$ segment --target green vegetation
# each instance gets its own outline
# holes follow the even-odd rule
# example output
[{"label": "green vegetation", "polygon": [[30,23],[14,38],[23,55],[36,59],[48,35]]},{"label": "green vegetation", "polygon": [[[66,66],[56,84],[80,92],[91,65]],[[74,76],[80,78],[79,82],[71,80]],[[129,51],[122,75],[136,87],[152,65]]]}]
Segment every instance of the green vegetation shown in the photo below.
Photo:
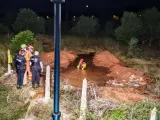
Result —
[{"label": "green vegetation", "polygon": [[117,41],[118,40],[120,40],[125,42],[128,43],[128,42],[132,37],[136,37],[136,38],[140,36],[142,33],[141,34],[142,30],[142,24],[141,20],[136,13],[130,12],[124,12],[123,16],[121,20],[121,26],[119,26],[116,30]]},{"label": "green vegetation", "polygon": [[15,32],[17,33],[21,31],[29,30],[35,33],[44,33],[45,31],[45,26],[44,28],[45,22],[45,20],[41,17],[37,16],[37,15],[34,11],[30,9],[27,9],[23,8],[25,9],[20,9],[20,11],[17,16],[16,21],[15,19],[14,25],[13,27]]},{"label": "green vegetation", "polygon": [[[19,98],[20,95],[15,95],[15,93],[13,93],[12,88],[8,86],[3,86],[5,85],[0,84],[0,117],[1,115],[0,120],[15,120],[21,118],[23,118],[27,110],[28,106],[28,104],[24,104],[24,102],[22,102]],[[11,95],[12,94],[14,95]],[[11,97],[13,98],[10,98]]]},{"label": "green vegetation", "polygon": [[75,27],[74,25],[71,29],[71,33],[74,34],[78,35],[82,35],[86,36],[95,35],[98,30],[100,25],[99,24],[96,18],[90,17],[80,16],[79,20],[78,21],[75,25]]},{"label": "green vegetation", "polygon": [[129,43],[128,51],[127,56],[130,57],[137,57],[140,51],[140,50],[137,45],[138,41],[139,40],[135,38],[131,38],[130,42]]},{"label": "green vegetation", "polygon": [[7,48],[8,46],[4,44],[0,44],[0,57],[1,55],[0,60],[0,67],[6,67],[7,65],[7,61],[8,63],[7,58],[8,60],[7,55]]},{"label": "green vegetation", "polygon": [[[88,113],[88,118],[92,120],[148,120],[150,116],[151,112],[155,106],[156,107],[159,111],[160,110],[160,104],[159,102],[152,102],[146,101],[142,101],[142,102],[131,104],[130,104],[112,109],[108,109],[106,108],[104,113],[100,115],[99,116],[94,114],[91,112]],[[159,112],[158,110],[158,115],[159,113],[160,111]],[[158,118],[159,120],[159,115]]]},{"label": "green vegetation", "polygon": [[12,52],[15,53],[16,53],[18,49],[20,49],[21,44],[27,44],[25,45],[33,44],[36,39],[34,35],[31,31],[27,30],[25,31],[23,31],[14,36],[11,41],[12,41],[11,48],[12,48]]},{"label": "green vegetation", "polygon": [[52,107],[51,103],[49,104],[39,104],[35,106],[31,107],[30,112],[29,110],[29,115],[34,115],[36,118],[36,120],[50,120],[51,119]]}]

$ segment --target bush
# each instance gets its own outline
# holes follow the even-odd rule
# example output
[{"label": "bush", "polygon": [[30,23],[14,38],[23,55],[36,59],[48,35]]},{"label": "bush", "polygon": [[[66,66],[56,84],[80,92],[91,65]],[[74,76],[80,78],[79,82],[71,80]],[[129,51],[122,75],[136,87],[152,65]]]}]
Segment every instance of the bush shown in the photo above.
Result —
[{"label": "bush", "polygon": [[138,41],[139,40],[135,38],[131,38],[131,39],[128,45],[129,45],[128,50],[127,56],[130,57],[135,57],[139,55],[137,54],[141,51],[140,50],[137,45]]},{"label": "bush", "polygon": [[99,28],[99,24],[96,18],[82,16],[79,18],[79,20],[75,26],[73,27],[72,28],[70,32],[74,34],[80,35],[84,35],[87,36],[96,34],[96,33]]},{"label": "bush", "polygon": [[108,112],[108,114],[105,118],[108,120],[127,120],[126,117],[126,115],[127,111],[123,108],[118,108],[110,111],[106,111]]},{"label": "bush", "polygon": [[42,42],[40,41],[34,41],[33,48],[34,46],[34,50],[39,51],[40,54],[44,52],[44,47],[43,49]]},{"label": "bush", "polygon": [[141,19],[139,18],[138,17],[136,13],[130,12],[124,12],[123,16],[121,20],[121,26],[116,29],[116,34],[117,40],[119,40],[123,41],[128,44],[129,40],[133,37],[139,38],[137,37],[141,36],[142,32],[143,25]]},{"label": "bush", "polygon": [[141,17],[144,24],[144,28],[145,28],[144,30],[145,34],[144,34],[146,38],[147,38],[151,41],[149,41],[149,46],[151,46],[152,42],[154,42],[158,43],[158,42],[160,38],[159,32],[160,30],[160,13],[158,9],[154,7],[153,8],[147,9],[141,12]]},{"label": "bush", "polygon": [[[150,118],[151,111],[153,110],[154,107],[156,107],[157,108],[157,110],[160,110],[160,105],[159,102],[142,101],[137,103],[129,104],[128,105],[123,105],[121,107],[120,106],[113,109],[112,107],[111,109],[106,108],[106,110],[104,112],[102,111],[103,114],[102,115],[100,118],[105,120],[148,120]],[[93,112],[88,114],[88,117],[93,120],[98,120],[98,117],[96,115],[92,114]],[[159,120],[159,115],[158,115],[158,119],[157,120]],[[158,111],[158,114],[159,114],[159,111]]]},{"label": "bush", "polygon": [[[142,102],[138,102],[140,103],[133,104],[128,107],[128,115],[130,119],[135,120],[148,120],[150,116],[150,114],[154,107],[156,107],[158,111],[159,109],[160,111],[160,104],[158,102],[154,102],[144,101]],[[157,120],[159,120],[159,115],[158,118]]]},{"label": "bush", "polygon": [[11,47],[13,56],[15,53],[15,51],[16,53],[18,49],[20,49],[21,44],[27,44],[25,45],[32,44],[33,44],[36,39],[34,35],[35,34],[28,30],[24,31],[23,31],[14,36],[11,41],[12,41]]},{"label": "bush", "polygon": [[20,9],[20,12],[19,12],[13,27],[15,32],[21,32],[19,31],[29,30],[35,33],[44,33],[45,29],[44,27],[45,23],[44,19],[40,17],[38,17],[36,13],[30,9],[27,9],[23,8],[25,9]]},{"label": "bush", "polygon": [[[0,57],[1,55],[0,60],[0,67],[2,67],[3,65],[3,67],[6,66],[7,66],[7,58],[8,60],[7,55],[7,46],[3,44],[0,44]],[[2,69],[3,68],[1,68],[1,69]]]}]

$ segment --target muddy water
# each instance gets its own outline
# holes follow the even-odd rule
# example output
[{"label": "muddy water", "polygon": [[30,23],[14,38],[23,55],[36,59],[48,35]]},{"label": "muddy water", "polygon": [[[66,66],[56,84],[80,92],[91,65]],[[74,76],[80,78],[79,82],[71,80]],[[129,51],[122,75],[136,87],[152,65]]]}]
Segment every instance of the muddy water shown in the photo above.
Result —
[{"label": "muddy water", "polygon": [[[82,84],[83,79],[86,78],[88,81],[89,82],[93,83],[99,86],[104,86],[107,80],[108,80],[106,76],[107,72],[108,71],[104,68],[95,67],[92,62],[94,54],[80,54],[82,55],[78,55],[77,59],[66,69],[62,71],[61,72],[61,79],[64,80],[69,84],[76,86],[81,86]],[[79,69],[78,71],[77,66],[79,62],[80,58],[83,58],[87,64],[87,66],[85,70],[81,70]]]}]

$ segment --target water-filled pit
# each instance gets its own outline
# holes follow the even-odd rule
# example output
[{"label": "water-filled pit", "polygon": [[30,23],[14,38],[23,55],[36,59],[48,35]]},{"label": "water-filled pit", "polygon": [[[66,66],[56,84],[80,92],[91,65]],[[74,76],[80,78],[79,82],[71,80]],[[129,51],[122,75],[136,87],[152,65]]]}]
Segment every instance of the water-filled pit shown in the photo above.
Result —
[{"label": "water-filled pit", "polygon": [[[95,67],[93,63],[93,59],[94,53],[89,53],[91,54],[79,54],[75,61],[71,64],[68,68],[61,71],[61,80],[65,80],[68,84],[70,84],[74,86],[81,86],[82,84],[83,79],[86,78],[88,82],[91,82],[99,86],[104,86],[106,83],[107,79],[106,72],[107,74],[107,69],[102,67]],[[86,68],[84,70],[78,69],[77,70],[77,66],[79,62],[79,61],[82,57],[87,64]]]}]

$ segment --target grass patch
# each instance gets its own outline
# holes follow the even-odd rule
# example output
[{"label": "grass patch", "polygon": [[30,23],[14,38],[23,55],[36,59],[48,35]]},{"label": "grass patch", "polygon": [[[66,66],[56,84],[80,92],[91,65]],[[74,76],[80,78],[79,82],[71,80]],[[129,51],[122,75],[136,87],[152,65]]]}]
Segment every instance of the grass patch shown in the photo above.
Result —
[{"label": "grass patch", "polygon": [[52,113],[52,108],[53,104],[39,104],[41,103],[34,105],[36,106],[31,107],[30,111],[29,112],[29,116],[33,116],[32,115],[36,117],[36,120],[51,120],[52,116],[51,111]]},{"label": "grass patch", "polygon": [[13,89],[11,88],[0,84],[0,120],[17,120],[15,119],[23,118],[27,110],[29,103],[27,104],[23,104],[25,103],[19,100],[19,96],[17,95],[16,94],[13,98],[15,99],[7,100],[9,99],[8,96],[10,94],[14,94],[11,92],[15,92],[11,90]]},{"label": "grass patch", "polygon": [[[156,107],[158,111],[158,115],[159,113],[160,115],[160,103],[158,102],[151,102],[147,101],[143,101],[141,102],[132,104],[124,105],[123,106],[112,109],[110,109],[106,108],[104,112],[103,111],[98,114],[97,115],[92,112],[90,112],[86,115],[88,115],[88,119],[91,120],[148,120],[150,118],[150,114],[154,107]],[[158,116],[158,120],[159,120],[159,115]]]},{"label": "grass patch", "polygon": [[[124,45],[121,49],[120,47],[121,47],[119,43],[113,39],[109,38],[99,37],[87,37],[79,36],[75,36],[69,35],[71,36],[65,35],[63,35],[61,41],[61,48],[64,50],[71,50],[76,52],[77,51],[81,51],[90,52],[90,51],[94,52],[103,50],[107,50],[115,52],[119,52],[118,51],[123,49],[124,47]],[[39,40],[42,41],[42,44],[44,48],[45,53],[46,52],[53,51],[53,37],[47,36],[39,36]]]},{"label": "grass patch", "polygon": [[118,108],[113,110],[108,111],[107,116],[104,117],[108,120],[129,120],[127,119],[126,118],[126,109],[122,108]]},{"label": "grass patch", "polygon": [[128,106],[129,116],[128,114],[129,118],[132,118],[132,120],[148,120],[150,116],[151,111],[155,106],[157,109],[159,113],[160,111],[160,103],[158,102],[142,101],[144,102],[141,102],[134,104]]},{"label": "grass patch", "polygon": [[7,47],[9,47],[5,44],[0,44],[0,57],[1,55],[0,60],[0,67],[6,67],[7,65],[8,60],[7,55]]}]

